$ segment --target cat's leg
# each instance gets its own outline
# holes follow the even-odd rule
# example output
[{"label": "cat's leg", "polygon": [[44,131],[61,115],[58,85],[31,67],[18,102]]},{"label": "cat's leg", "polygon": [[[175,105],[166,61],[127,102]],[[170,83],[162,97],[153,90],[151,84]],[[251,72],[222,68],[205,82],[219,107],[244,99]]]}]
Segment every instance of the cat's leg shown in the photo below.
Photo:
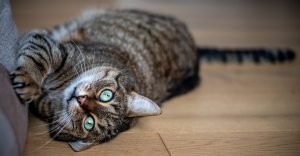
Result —
[{"label": "cat's leg", "polygon": [[63,62],[63,58],[65,58],[67,54],[61,47],[60,45],[46,35],[44,31],[40,32],[35,31],[26,34],[19,42],[18,44],[16,56],[16,70],[11,73],[11,77],[13,86],[17,95],[18,95],[22,102],[29,103],[39,98],[42,93],[41,86],[47,74],[49,74],[56,70]]},{"label": "cat's leg", "polygon": [[29,107],[30,110],[33,114],[41,119],[46,122],[51,122],[51,121],[56,118],[53,118],[59,115],[60,111],[56,112],[54,111],[58,109],[53,108],[58,106],[53,103],[56,103],[55,99],[51,98],[48,94],[42,94],[40,97],[35,100],[35,102],[30,104]]},{"label": "cat's leg", "polygon": [[199,63],[195,64],[193,71],[187,72],[191,74],[183,74],[186,75],[190,75],[188,76],[187,76],[178,83],[175,86],[173,83],[172,87],[168,91],[170,94],[165,100],[172,98],[172,97],[187,93],[187,92],[192,90],[196,87],[201,83],[201,78],[199,74]]}]

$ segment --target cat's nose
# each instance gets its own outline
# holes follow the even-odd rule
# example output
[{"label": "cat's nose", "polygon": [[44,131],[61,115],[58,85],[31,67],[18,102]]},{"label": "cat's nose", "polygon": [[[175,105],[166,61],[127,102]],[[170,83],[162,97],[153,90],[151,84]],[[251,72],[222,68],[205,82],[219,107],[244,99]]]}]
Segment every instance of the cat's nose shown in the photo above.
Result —
[{"label": "cat's nose", "polygon": [[83,96],[77,96],[76,98],[78,103],[82,106],[87,100],[87,96],[85,95],[81,95]]}]

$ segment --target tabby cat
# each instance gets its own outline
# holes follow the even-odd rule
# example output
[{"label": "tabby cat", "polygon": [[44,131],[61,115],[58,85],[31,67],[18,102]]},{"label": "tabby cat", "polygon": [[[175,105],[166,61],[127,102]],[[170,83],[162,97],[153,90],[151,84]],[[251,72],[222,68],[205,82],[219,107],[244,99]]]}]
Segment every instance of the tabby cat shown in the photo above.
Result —
[{"label": "tabby cat", "polygon": [[[13,86],[21,101],[28,104],[33,113],[50,123],[49,130],[51,137],[58,140],[68,141],[71,147],[76,151],[80,151],[100,143],[108,141],[119,133],[129,128],[136,117],[162,114],[159,104],[173,96],[184,93],[196,86],[199,81],[199,56],[210,58],[218,58],[219,54],[221,59],[226,60],[221,50],[197,49],[196,45],[185,24],[176,18],[135,10],[98,10],[89,12],[71,21],[48,30],[35,30],[24,35],[18,43],[16,62],[17,68],[11,73]],[[243,54],[251,56],[256,56],[256,60],[274,58],[273,53],[263,50],[247,51],[227,51],[228,56],[232,54]],[[291,53],[284,51],[278,51],[286,59],[294,58]],[[256,54],[265,54],[260,56]]]}]

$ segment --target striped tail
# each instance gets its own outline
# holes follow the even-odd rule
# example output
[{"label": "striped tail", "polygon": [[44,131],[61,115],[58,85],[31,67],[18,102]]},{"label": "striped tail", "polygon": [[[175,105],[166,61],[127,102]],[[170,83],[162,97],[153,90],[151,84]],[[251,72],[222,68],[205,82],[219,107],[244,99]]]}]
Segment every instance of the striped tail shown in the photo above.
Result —
[{"label": "striped tail", "polygon": [[204,48],[200,47],[202,48],[197,48],[197,53],[198,51],[199,55],[201,61],[214,62],[221,62],[225,63],[230,62],[234,62],[243,63],[244,61],[248,61],[256,63],[266,62],[273,63],[279,63],[292,61],[296,58],[296,54],[293,50],[287,49],[262,49],[264,48],[254,49],[251,48],[247,49],[236,49],[208,48]]}]

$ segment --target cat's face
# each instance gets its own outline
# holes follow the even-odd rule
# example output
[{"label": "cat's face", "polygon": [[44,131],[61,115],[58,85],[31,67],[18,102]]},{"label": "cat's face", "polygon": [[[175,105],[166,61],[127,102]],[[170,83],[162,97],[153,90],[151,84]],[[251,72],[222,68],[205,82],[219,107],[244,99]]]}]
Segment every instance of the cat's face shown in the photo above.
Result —
[{"label": "cat's face", "polygon": [[115,136],[120,132],[129,128],[132,118],[136,116],[156,115],[161,113],[160,109],[154,102],[147,98],[142,96],[135,92],[130,90],[131,86],[121,73],[115,69],[106,67],[94,68],[82,74],[70,84],[70,86],[65,89],[63,96],[63,104],[62,109],[56,119],[58,122],[51,125],[50,129],[56,129],[50,134],[56,139],[68,141],[72,148],[76,151],[80,151],[88,148],[96,144],[107,141],[111,138]]}]

